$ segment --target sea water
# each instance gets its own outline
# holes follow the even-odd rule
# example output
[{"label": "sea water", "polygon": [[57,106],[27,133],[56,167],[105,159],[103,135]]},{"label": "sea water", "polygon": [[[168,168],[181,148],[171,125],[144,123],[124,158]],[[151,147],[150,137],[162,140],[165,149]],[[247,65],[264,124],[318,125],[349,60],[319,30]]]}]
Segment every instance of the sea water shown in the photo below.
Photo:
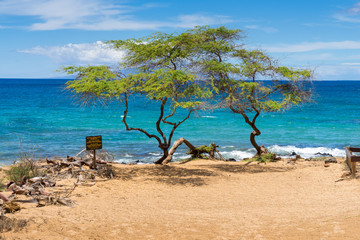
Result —
[{"label": "sea water", "polygon": [[[113,154],[116,161],[126,163],[138,160],[149,163],[154,161],[162,155],[155,138],[150,139],[142,133],[135,131],[126,131],[122,119],[124,112],[123,105],[115,102],[105,106],[81,106],[70,92],[64,90],[66,80],[50,79],[0,79],[0,163],[5,164],[12,163],[23,152],[30,153],[37,157],[72,156],[84,149],[86,136],[102,135],[103,143],[103,148]],[[295,153],[307,158],[326,153],[336,156],[345,156],[344,147],[349,146],[360,147],[360,81],[315,81],[313,85],[314,91],[314,102],[279,113],[262,113],[257,120],[257,125],[262,134],[256,138],[259,145],[263,145],[281,156],[288,156]],[[179,126],[174,135],[173,142],[182,136],[197,146],[216,143],[224,157],[239,160],[254,155],[255,151],[249,141],[249,136],[252,130],[245,122],[241,115],[232,113],[227,110],[199,112],[191,115],[189,119]],[[151,134],[157,133],[155,123],[159,115],[159,105],[135,95],[131,101],[127,121],[130,127],[137,127],[145,129]],[[186,158],[187,146],[180,146],[175,155],[175,160]],[[187,114],[183,111],[176,120],[179,120]],[[165,127],[165,132],[169,133],[170,129]]]}]

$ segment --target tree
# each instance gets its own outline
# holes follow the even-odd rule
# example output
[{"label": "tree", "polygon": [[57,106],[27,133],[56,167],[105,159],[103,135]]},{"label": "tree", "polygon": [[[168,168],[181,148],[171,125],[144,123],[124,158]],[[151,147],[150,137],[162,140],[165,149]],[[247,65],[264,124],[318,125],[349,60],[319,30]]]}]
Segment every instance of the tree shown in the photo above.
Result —
[{"label": "tree", "polygon": [[[103,66],[78,67],[72,66],[63,69],[70,74],[77,74],[75,81],[68,82],[67,88],[79,95],[84,102],[119,100],[125,105],[123,121],[128,131],[138,131],[157,141],[163,155],[156,163],[168,162],[173,153],[169,154],[169,150],[175,130],[190,117],[191,113],[204,106],[204,102],[208,102],[207,106],[214,108],[223,107],[229,108],[232,112],[241,114],[247,124],[251,126],[253,130],[250,136],[250,141],[260,156],[263,152],[260,146],[256,143],[255,137],[262,134],[256,125],[256,120],[262,112],[280,111],[309,100],[311,94],[303,84],[311,78],[311,71],[278,66],[277,62],[260,50],[246,50],[239,41],[243,38],[241,30],[223,27],[213,28],[203,26],[190,29],[180,34],[174,34],[156,33],[148,37],[138,39],[116,40],[106,42],[110,47],[124,52],[126,56],[119,69],[113,69]],[[156,133],[151,133],[147,130],[141,128],[131,127],[127,120],[129,95],[139,94],[159,104],[159,115],[155,123]],[[176,115],[183,113],[179,121],[170,121]],[[170,127],[167,135],[163,129],[164,125]],[[261,81],[264,79],[273,81]]]},{"label": "tree", "polygon": [[[233,82],[229,81],[227,87],[227,92],[226,105],[235,113],[241,114],[245,121],[253,130],[250,135],[250,142],[256,150],[257,157],[268,151],[266,149],[259,146],[254,138],[262,134],[256,125],[256,120],[262,112],[278,112],[311,100],[311,89],[307,86],[307,82],[311,77],[311,71],[302,69],[297,70],[283,66],[277,66],[275,61],[264,53],[258,50],[247,51],[243,49],[234,53],[233,56],[241,62],[239,66],[240,70],[239,74],[247,80],[237,81]],[[266,79],[272,81],[262,81],[258,79]]]},{"label": "tree", "polygon": [[250,135],[250,141],[256,150],[258,157],[267,150],[259,146],[255,140],[261,133],[256,124],[256,120],[262,112],[273,112],[280,111],[311,100],[311,92],[307,85],[312,75],[312,71],[304,69],[295,69],[284,66],[278,66],[277,61],[273,59],[260,50],[245,50],[241,44],[237,45],[236,41],[242,38],[240,30],[232,30],[224,27],[214,28],[206,27],[197,27],[193,31],[202,41],[194,48],[199,55],[197,63],[203,76],[212,84],[214,91],[218,93],[218,101],[215,107],[228,107],[233,113],[241,114],[245,121],[253,130]]},{"label": "tree", "polygon": [[[210,97],[211,93],[207,88],[199,84],[197,76],[189,71],[191,63],[191,47],[192,43],[189,39],[186,34],[180,35],[170,35],[159,33],[146,38],[114,41],[109,41],[108,44],[116,49],[127,52],[124,62],[121,66],[122,71],[111,69],[106,66],[75,67],[75,66],[66,67],[62,70],[70,74],[77,74],[76,79],[67,83],[67,88],[77,94],[84,103],[92,103],[98,101],[106,101],[117,100],[123,103],[125,108],[123,118],[123,122],[127,131],[138,131],[150,138],[156,139],[158,146],[163,152],[163,156],[155,162],[160,164],[169,156],[169,150],[175,130],[190,117],[191,113],[195,111],[202,103],[203,99]],[[159,104],[159,115],[155,125],[157,133],[152,133],[142,128],[134,127],[130,127],[127,118],[129,107],[129,96],[133,94],[139,94]],[[187,110],[179,121],[171,121],[171,118],[180,114],[179,109]],[[168,134],[163,130],[163,124],[170,126],[170,130]]]}]

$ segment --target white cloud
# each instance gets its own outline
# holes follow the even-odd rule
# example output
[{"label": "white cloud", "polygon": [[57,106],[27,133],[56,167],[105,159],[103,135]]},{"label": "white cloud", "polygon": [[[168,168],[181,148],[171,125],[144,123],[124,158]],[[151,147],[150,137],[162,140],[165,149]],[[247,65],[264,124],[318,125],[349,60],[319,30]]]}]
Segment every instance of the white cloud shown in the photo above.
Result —
[{"label": "white cloud", "polygon": [[218,15],[214,16],[211,17],[198,14],[192,14],[190,15],[181,15],[177,17],[176,22],[175,24],[171,23],[170,25],[183,28],[191,28],[195,26],[207,25],[218,24],[223,24],[228,23],[233,21],[229,18],[230,17]]},{"label": "white cloud", "polygon": [[306,52],[318,50],[337,50],[356,49],[360,49],[360,41],[341,41],[339,42],[306,42],[298,44],[286,44],[271,46],[264,46],[265,49],[270,52],[281,52],[285,53],[298,52]]},{"label": "white cloud", "polygon": [[360,66],[360,63],[342,63],[342,65],[349,66]]},{"label": "white cloud", "polygon": [[260,30],[265,32],[268,33],[275,33],[279,31],[275,28],[271,27],[261,27],[257,25],[248,25],[246,26],[245,27],[245,28],[250,29]]},{"label": "white cloud", "polygon": [[346,15],[340,14],[335,14],[337,15],[332,16],[339,21],[344,22],[356,23],[360,23],[360,19],[355,17],[351,17]]},{"label": "white cloud", "polygon": [[83,22],[88,23],[92,21],[91,18],[94,18],[108,16],[112,16],[123,13],[126,9],[120,5],[116,7],[108,4],[103,4],[97,0],[5,0],[0,2],[0,13],[7,15],[33,16],[41,20],[30,27],[33,30],[50,30],[66,28],[72,28],[76,23]]},{"label": "white cloud", "polygon": [[333,15],[333,17],[339,21],[344,22],[360,23],[360,17],[359,19],[360,11],[360,2],[358,2],[351,7],[340,13]]},{"label": "white cloud", "polygon": [[321,65],[317,67],[315,72],[316,76],[317,79],[322,80],[360,80],[360,65],[352,65],[341,64],[337,65]]},{"label": "white cloud", "polygon": [[360,14],[360,2],[357,3],[352,7],[347,10],[348,13],[351,14]]},{"label": "white cloud", "polygon": [[146,4],[142,6],[134,6],[116,3],[114,0],[107,1],[101,0],[0,0],[0,14],[7,15],[28,16],[33,17],[33,23],[27,27],[32,30],[46,30],[69,29],[94,30],[142,30],[149,29],[153,30],[165,27],[179,27],[186,28],[198,25],[206,25],[226,23],[231,21],[227,16],[208,16],[199,14],[183,15],[176,17],[171,21],[169,20],[153,21],[137,20],[132,14],[139,10],[163,6],[152,4]]},{"label": "white cloud", "polygon": [[36,55],[46,56],[52,59],[57,63],[66,65],[71,64],[81,65],[88,64],[92,65],[107,64],[115,64],[122,61],[124,56],[124,52],[114,49],[103,43],[99,41],[95,43],[72,44],[68,44],[64,46],[40,47],[35,47],[30,49],[24,50],[20,50],[19,52]]}]

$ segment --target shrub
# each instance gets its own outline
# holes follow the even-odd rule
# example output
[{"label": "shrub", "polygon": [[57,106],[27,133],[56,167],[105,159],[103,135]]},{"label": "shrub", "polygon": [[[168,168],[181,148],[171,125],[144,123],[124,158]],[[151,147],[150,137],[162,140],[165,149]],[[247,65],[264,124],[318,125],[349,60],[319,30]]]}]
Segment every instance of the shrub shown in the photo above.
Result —
[{"label": "shrub", "polygon": [[259,156],[254,156],[253,158],[245,159],[243,160],[246,161],[255,161],[264,163],[265,162],[272,162],[277,161],[276,154],[274,153],[266,153]]},{"label": "shrub", "polygon": [[18,184],[20,183],[25,176],[28,180],[28,178],[32,178],[37,176],[41,174],[34,159],[25,157],[21,157],[18,161],[14,163],[6,173],[7,176],[9,180]]},{"label": "shrub", "polygon": [[262,154],[262,155],[257,157],[256,161],[261,162],[270,162],[275,161],[275,159],[276,155],[273,153],[264,153],[266,154]]}]

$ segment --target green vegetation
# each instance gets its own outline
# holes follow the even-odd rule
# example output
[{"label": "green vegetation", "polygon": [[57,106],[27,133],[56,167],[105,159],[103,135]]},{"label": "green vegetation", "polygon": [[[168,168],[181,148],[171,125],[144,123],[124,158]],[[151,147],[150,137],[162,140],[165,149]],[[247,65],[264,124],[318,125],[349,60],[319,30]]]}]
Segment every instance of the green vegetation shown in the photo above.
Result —
[{"label": "green vegetation", "polygon": [[247,158],[242,161],[253,162],[259,162],[263,163],[268,162],[275,162],[279,160],[276,155],[275,153],[271,153],[267,152],[269,153],[263,153],[263,154],[259,156],[260,155],[255,155],[255,156],[251,158]]},{"label": "green vegetation", "polygon": [[261,133],[256,124],[256,120],[262,112],[274,112],[281,111],[311,100],[311,92],[308,84],[312,74],[311,70],[290,68],[283,66],[279,66],[276,60],[259,50],[245,50],[242,45],[237,44],[235,41],[241,38],[241,31],[237,30],[230,30],[223,27],[214,29],[207,27],[199,27],[194,30],[201,37],[202,41],[196,49],[200,55],[198,63],[204,76],[206,74],[209,84],[211,80],[213,88],[221,97],[217,104],[218,107],[223,107],[228,108],[233,112],[242,116],[245,121],[253,130],[250,135],[250,141],[256,150],[258,157],[267,151],[263,148],[259,146],[255,140]]},{"label": "green vegetation", "polygon": [[21,183],[24,177],[27,179],[35,177],[40,175],[41,174],[37,166],[35,161],[31,158],[21,158],[21,159],[12,165],[11,165],[9,170],[6,173],[8,179],[13,182],[17,184]]},{"label": "green vegetation", "polygon": [[[115,70],[105,66],[73,67],[65,67],[63,70],[70,74],[77,73],[77,78],[73,81],[67,82],[67,88],[71,90],[79,96],[83,103],[87,104],[97,102],[105,103],[110,100],[116,100],[121,101],[124,105],[124,112],[123,121],[127,131],[137,131],[143,133],[148,137],[157,140],[159,148],[163,151],[163,156],[155,163],[161,163],[169,154],[169,150],[175,130],[190,117],[191,113],[199,109],[204,100],[212,96],[209,88],[203,86],[197,81],[200,77],[190,72],[191,64],[191,47],[192,43],[188,37],[181,35],[177,36],[158,33],[147,38],[139,39],[131,39],[124,41],[112,41],[108,43],[115,48],[127,52],[125,60],[120,69]],[[128,122],[127,117],[129,110],[129,97],[134,94],[140,94],[159,105],[159,114],[155,124],[156,133],[151,133],[143,128],[131,127]],[[167,134],[163,126],[168,127]],[[171,120],[173,118],[178,120]]]},{"label": "green vegetation", "polygon": [[264,154],[260,155],[262,156],[257,156],[256,159],[256,161],[261,162],[272,162],[276,161],[276,155],[273,153],[266,153]]},{"label": "green vegetation", "polygon": [[[225,27],[211,28],[207,26],[192,28],[179,34],[156,33],[148,37],[136,39],[114,40],[106,43],[111,47],[127,54],[119,68],[111,68],[107,66],[94,66],[82,67],[72,66],[62,69],[69,74],[76,74],[76,80],[67,82],[67,88],[75,93],[84,104],[105,103],[115,100],[123,103],[124,109],[123,123],[128,131],[138,131],[157,141],[159,147],[163,152],[163,156],[155,163],[162,163],[169,154],[169,150],[175,130],[190,117],[191,113],[199,109],[205,109],[226,108],[233,112],[241,115],[245,121],[253,130],[250,135],[250,141],[260,156],[265,153],[255,140],[261,133],[255,123],[261,113],[281,111],[310,100],[311,94],[305,83],[310,79],[312,72],[304,69],[294,69],[279,65],[276,60],[259,50],[246,50],[239,41],[243,38],[241,30],[233,30]],[[134,94],[140,94],[159,105],[159,113],[155,125],[156,133],[151,133],[147,130],[136,127],[130,127],[127,117],[129,110],[129,97]],[[270,81],[261,81],[265,79]]]},{"label": "green vegetation", "polygon": [[191,150],[188,152],[187,153],[187,154],[191,154],[191,159],[204,158],[206,158],[202,155],[205,153],[210,155],[210,156],[214,155],[214,153],[216,149],[217,146],[215,144],[211,144],[207,146],[205,145],[201,146]]}]

